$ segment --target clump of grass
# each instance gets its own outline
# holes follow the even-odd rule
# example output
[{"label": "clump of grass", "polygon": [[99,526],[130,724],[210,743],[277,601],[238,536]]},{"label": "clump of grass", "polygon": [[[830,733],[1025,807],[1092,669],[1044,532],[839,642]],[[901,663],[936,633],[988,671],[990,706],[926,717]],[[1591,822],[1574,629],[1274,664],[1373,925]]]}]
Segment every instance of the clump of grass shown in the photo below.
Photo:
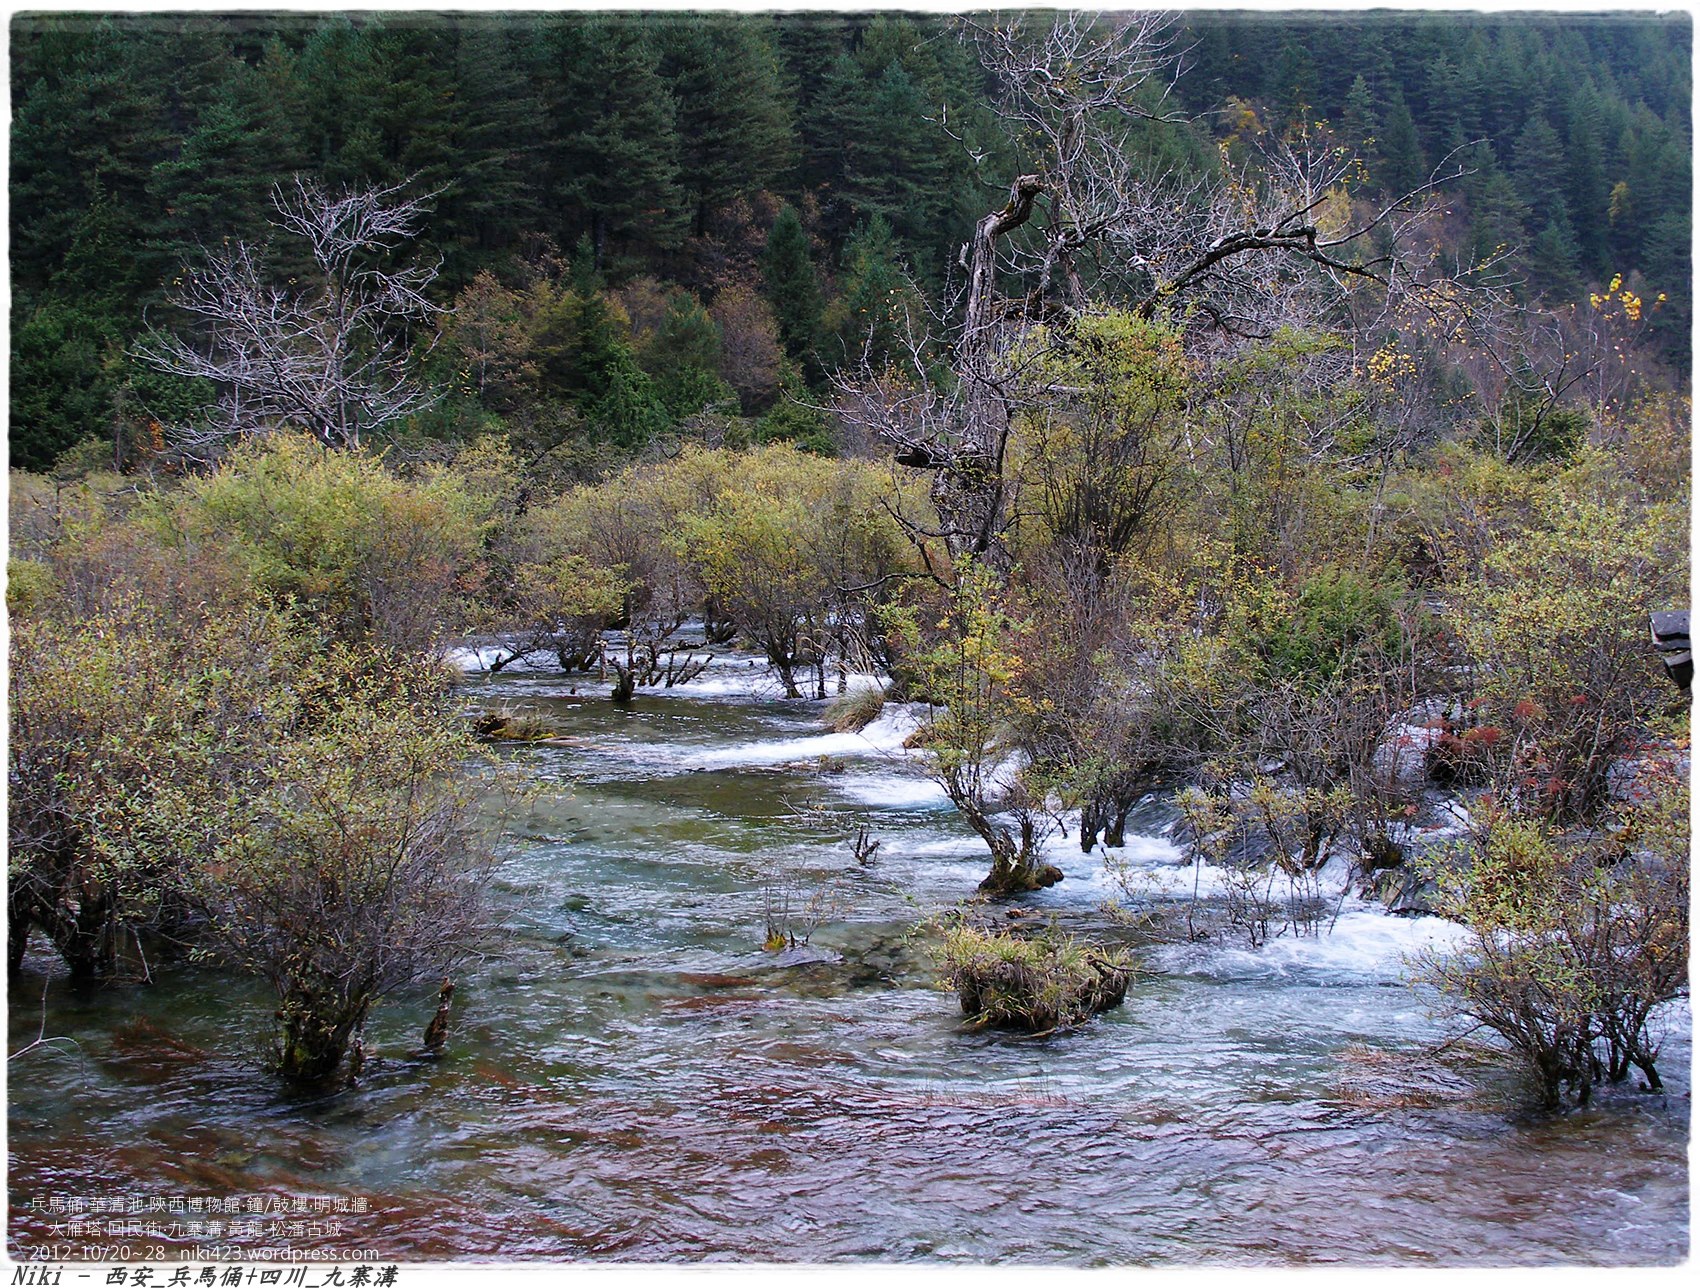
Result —
[{"label": "clump of grass", "polygon": [[928,748],[942,741],[939,731],[931,720],[919,724],[904,740],[903,747],[910,750]]},{"label": "clump of grass", "polygon": [[974,1026],[1006,1028],[1042,1035],[1079,1026],[1094,1015],[1122,1004],[1134,968],[1124,954],[1082,943],[1051,925],[1035,937],[984,929],[964,923],[946,927],[937,954],[944,985],[957,992],[963,1012]]},{"label": "clump of grass", "polygon": [[831,731],[839,733],[860,732],[879,717],[886,702],[886,694],[882,688],[876,686],[848,693],[836,699],[827,707],[822,716],[822,724]]},{"label": "clump of grass", "polygon": [[488,741],[537,741],[552,737],[553,731],[546,719],[537,713],[508,707],[483,711],[473,718],[474,735]]}]

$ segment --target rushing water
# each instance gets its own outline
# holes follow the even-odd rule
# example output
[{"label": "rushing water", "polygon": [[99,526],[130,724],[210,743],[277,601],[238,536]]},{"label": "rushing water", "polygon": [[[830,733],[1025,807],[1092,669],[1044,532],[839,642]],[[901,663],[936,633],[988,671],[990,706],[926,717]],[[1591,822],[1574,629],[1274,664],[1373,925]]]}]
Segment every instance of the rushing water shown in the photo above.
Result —
[{"label": "rushing water", "polygon": [[[934,989],[918,924],[973,892],[985,853],[900,748],[915,714],[892,708],[860,736],[822,733],[817,703],[779,701],[759,666],[731,658],[683,693],[647,694],[621,712],[597,688],[536,671],[471,684],[471,699],[543,712],[558,737],[506,753],[537,790],[508,823],[515,844],[492,893],[501,928],[480,959],[460,973],[450,1051],[434,1063],[408,1056],[434,1004],[432,989],[392,1000],[368,1031],[378,1055],[355,1088],[307,1100],[280,1095],[253,1062],[270,1004],[261,990],[180,967],[150,986],[74,996],[37,953],[11,998],[10,1182],[14,1256],[60,1237],[72,1199],[167,1200],[137,1236],[98,1243],[225,1251],[263,1245],[366,1250],[395,1259],[898,1260],[1104,1263],[1665,1264],[1687,1255],[1688,1012],[1669,1015],[1664,1096],[1615,1089],[1585,1113],[1522,1114],[1507,1074],[1432,1049],[1447,1036],[1403,979],[1403,958],[1448,928],[1344,902],[1331,934],[1248,950],[1226,942],[1150,946],[1124,1007],[1069,1035],[1034,1041],[964,1029],[951,997]],[[1133,900],[1069,841],[1052,847],[1067,880],[1020,902],[1089,932],[1134,935],[1102,908],[1111,898],[1157,910],[1191,896],[1192,875],[1153,824],[1126,847]],[[225,1214],[231,1198],[284,1205],[304,1195],[335,1215]],[[856,865],[846,840],[862,822],[882,844],[869,865]],[[808,944],[762,951],[775,919]]]}]

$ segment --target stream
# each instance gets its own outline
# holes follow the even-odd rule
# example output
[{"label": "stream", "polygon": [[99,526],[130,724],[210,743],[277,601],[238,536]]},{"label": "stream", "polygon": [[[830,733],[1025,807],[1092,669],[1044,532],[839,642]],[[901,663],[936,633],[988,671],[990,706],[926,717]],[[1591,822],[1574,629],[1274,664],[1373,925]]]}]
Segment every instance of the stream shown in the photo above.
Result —
[{"label": "stream", "polygon": [[[383,1004],[367,1029],[370,1062],[357,1087],[306,1098],[284,1096],[255,1063],[272,1004],[263,987],[185,966],[162,968],[154,985],[73,994],[38,938],[10,999],[9,1180],[12,1255],[61,1245],[75,1211],[146,1213],[134,1237],[99,1241],[234,1256],[258,1246],[360,1250],[387,1260],[888,1261],[1242,1265],[1670,1264],[1687,1256],[1690,1047],[1686,1003],[1665,1015],[1664,1095],[1613,1087],[1588,1110],[1541,1116],[1522,1109],[1513,1075],[1461,1045],[1432,1055],[1452,1032],[1405,979],[1406,956],[1453,934],[1448,924],[1345,899],[1330,931],[1249,949],[1228,938],[1175,944],[1140,928],[1191,899],[1194,878],[1149,808],[1129,830],[1125,889],[1068,836],[1049,846],[1066,879],[1014,906],[1138,944],[1142,968],[1122,1007],[1069,1034],[1037,1040],[970,1030],[928,963],[924,922],[973,894],[987,855],[902,746],[918,711],[891,705],[860,735],[822,732],[819,702],[787,701],[753,658],[727,656],[692,685],[614,708],[602,686],[541,669],[468,679],[468,701],[544,715],[554,738],[500,749],[533,792],[507,818],[511,849],[490,892],[497,931],[457,977],[453,1031],[440,1061],[409,1056],[435,1004],[435,982]],[[850,854],[858,824],[881,843],[866,865]],[[796,944],[763,951],[776,926]]]}]

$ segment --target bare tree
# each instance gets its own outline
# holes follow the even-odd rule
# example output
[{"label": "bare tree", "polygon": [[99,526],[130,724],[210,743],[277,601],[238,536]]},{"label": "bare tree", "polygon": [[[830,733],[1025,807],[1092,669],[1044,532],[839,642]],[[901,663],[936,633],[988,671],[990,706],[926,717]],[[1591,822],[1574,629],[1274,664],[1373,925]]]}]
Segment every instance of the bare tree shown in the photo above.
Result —
[{"label": "bare tree", "polygon": [[397,266],[392,259],[421,229],[431,197],[403,198],[405,184],[333,195],[299,175],[288,188],[274,189],[275,228],[304,244],[313,267],[307,281],[278,282],[265,263],[268,248],[243,242],[205,251],[205,265],[185,268],[167,302],[187,316],[195,331],[186,337],[151,329],[136,351],[145,362],[170,374],[210,381],[220,393],[215,410],[203,425],[174,427],[176,446],[191,456],[207,456],[225,441],[291,427],[306,430],[329,448],[358,448],[364,435],[427,408],[438,396],[418,381],[407,358],[409,326],[440,311],[424,294],[438,272],[438,263]]},{"label": "bare tree", "polygon": [[1033,377],[1037,346],[1066,335],[1068,321],[1095,307],[1120,307],[1146,320],[1165,319],[1199,337],[1260,338],[1286,325],[1355,320],[1359,327],[1397,298],[1420,297],[1436,310],[1456,306],[1460,291],[1455,274],[1432,275],[1428,244],[1416,236],[1436,187],[1463,172],[1445,162],[1420,188],[1380,207],[1364,207],[1349,196],[1358,161],[1314,133],[1270,146],[1257,170],[1193,178],[1137,171],[1131,133],[1139,123],[1178,121],[1163,105],[1180,65],[1166,17],[1136,14],[1101,20],[1060,14],[1039,30],[1024,16],[962,23],[996,89],[995,108],[1029,170],[1011,181],[1006,202],[980,220],[959,259],[961,278],[936,319],[911,319],[905,361],[847,372],[839,381],[838,414],[892,446],[898,464],[931,471],[936,527],[908,526],[916,545],[940,541],[950,558],[1004,563],[1004,536],[1016,513],[1019,488],[1006,466],[1019,410],[1066,392]]}]

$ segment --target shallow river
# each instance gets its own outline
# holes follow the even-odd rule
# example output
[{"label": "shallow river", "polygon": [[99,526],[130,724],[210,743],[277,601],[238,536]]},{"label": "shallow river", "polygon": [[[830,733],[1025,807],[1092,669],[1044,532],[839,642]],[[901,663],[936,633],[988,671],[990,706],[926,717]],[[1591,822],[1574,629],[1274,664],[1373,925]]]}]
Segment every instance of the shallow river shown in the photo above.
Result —
[{"label": "shallow river", "polygon": [[[897,1260],[1103,1264],[1666,1264],[1687,1255],[1688,1012],[1669,1015],[1664,1096],[1615,1089],[1590,1110],[1554,1117],[1521,1113],[1511,1078],[1456,1051],[1429,1058],[1448,1032],[1403,979],[1403,958],[1448,930],[1346,901],[1331,934],[1248,950],[1229,943],[1148,946],[1125,1005],[1071,1035],[1035,1041],[965,1030],[952,997],[934,989],[919,922],[973,893],[985,852],[900,748],[915,713],[892,708],[862,735],[823,734],[817,703],[780,701],[760,668],[730,658],[684,693],[649,695],[620,712],[595,687],[537,671],[470,685],[471,699],[543,712],[558,740],[503,752],[540,789],[509,822],[514,845],[492,892],[501,930],[458,978],[453,1036],[440,1062],[408,1056],[434,1006],[434,988],[391,1000],[367,1031],[376,1056],[357,1088],[306,1100],[280,1096],[253,1062],[270,1005],[260,989],[174,968],[152,986],[73,997],[36,947],[10,1008],[9,1125],[13,1255],[65,1238],[72,1205],[166,1202],[117,1243],[176,1251],[275,1246],[368,1250],[386,1259]],[[1150,818],[1124,851],[1136,897],[1130,898],[1069,840],[1052,847],[1067,880],[1020,902],[1086,932],[1131,934],[1103,906],[1117,896],[1136,914],[1190,897],[1191,873]],[[856,865],[847,840],[860,822],[882,843],[870,864]],[[781,953],[762,951],[772,921],[808,943]]]}]

